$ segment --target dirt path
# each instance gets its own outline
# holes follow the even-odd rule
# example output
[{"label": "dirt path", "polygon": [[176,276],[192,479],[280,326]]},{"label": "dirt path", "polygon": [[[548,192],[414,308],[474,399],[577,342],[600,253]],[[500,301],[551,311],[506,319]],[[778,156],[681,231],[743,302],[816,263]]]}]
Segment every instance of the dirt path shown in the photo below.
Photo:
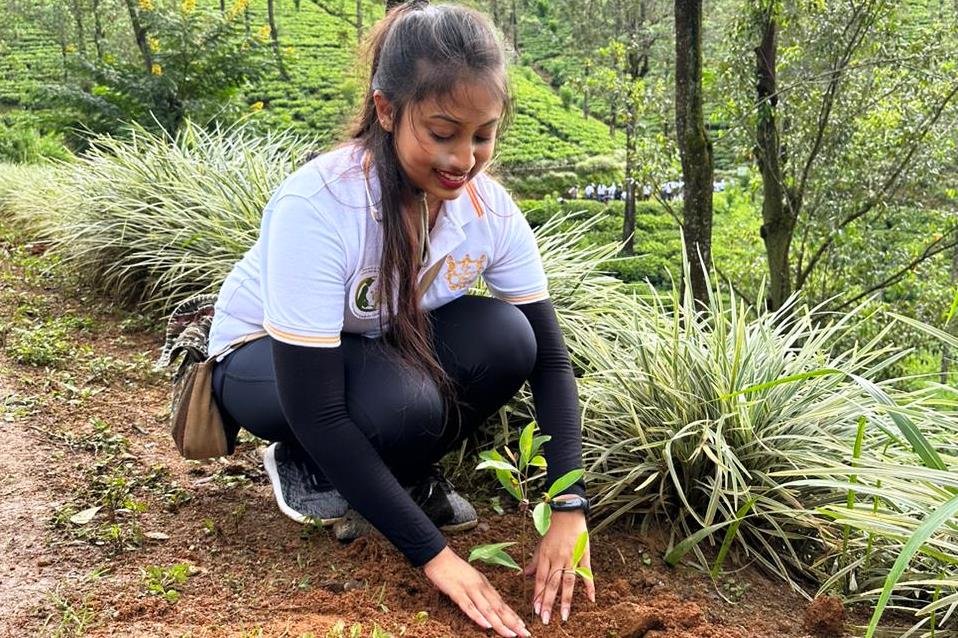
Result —
[{"label": "dirt path", "polygon": [[[161,344],[156,332],[145,330],[135,315],[115,311],[58,275],[43,274],[50,261],[8,241],[0,255],[0,313],[3,341],[0,351],[0,395],[3,399],[2,429],[6,443],[0,451],[0,636],[364,636],[455,637],[485,636],[377,534],[341,547],[326,530],[300,527],[278,514],[251,440],[242,440],[234,457],[211,463],[184,462],[176,455],[166,432],[167,384],[148,369]],[[530,584],[501,569],[481,567],[510,604],[523,615],[536,637],[663,638],[800,637],[805,600],[748,570],[723,583],[722,593],[741,602],[729,605],[708,579],[697,572],[663,566],[661,543],[618,528],[592,539],[598,603],[590,604],[579,589],[570,620],[543,626],[532,618]],[[520,521],[517,514],[497,515],[480,499],[480,528],[449,540],[462,556],[477,544],[516,537]]]}]

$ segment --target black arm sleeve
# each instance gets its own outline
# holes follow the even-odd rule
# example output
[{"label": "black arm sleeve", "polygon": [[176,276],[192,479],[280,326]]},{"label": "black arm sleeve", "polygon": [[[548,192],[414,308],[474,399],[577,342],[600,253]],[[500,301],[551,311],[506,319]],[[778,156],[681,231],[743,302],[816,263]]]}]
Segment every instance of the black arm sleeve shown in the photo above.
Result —
[{"label": "black arm sleeve", "polygon": [[[542,432],[553,437],[543,446],[547,463],[547,487],[568,471],[582,468],[582,443],[577,388],[568,352],[561,333],[554,308],[550,299],[515,306],[525,315],[533,329],[537,345],[537,355],[533,371],[529,379],[534,401],[538,425]],[[585,496],[586,486],[584,478],[560,493]]]},{"label": "black arm sleeve", "polygon": [[438,529],[401,486],[365,435],[348,415],[345,397],[345,366],[342,348],[313,348],[286,344],[270,337],[281,408],[297,439],[351,506],[369,521],[417,567],[424,565],[446,546],[446,540]]}]

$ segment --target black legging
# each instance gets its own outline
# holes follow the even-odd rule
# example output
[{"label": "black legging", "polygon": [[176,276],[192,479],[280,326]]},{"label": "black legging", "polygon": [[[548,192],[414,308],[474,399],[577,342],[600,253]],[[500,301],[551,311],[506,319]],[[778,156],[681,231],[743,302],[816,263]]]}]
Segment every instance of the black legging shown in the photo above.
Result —
[{"label": "black legging", "polygon": [[[531,373],[536,360],[536,339],[529,321],[516,306],[487,297],[464,296],[429,313],[434,333],[434,346],[440,363],[456,387],[461,422],[455,410],[444,411],[440,395],[432,381],[402,365],[380,340],[343,332],[341,345],[345,362],[345,388],[348,413],[401,483],[413,481],[447,452],[457,446],[512,397]],[[213,371],[213,388],[217,401],[227,416],[260,438],[300,446],[281,410],[274,370],[270,337],[251,342],[227,356]]]}]

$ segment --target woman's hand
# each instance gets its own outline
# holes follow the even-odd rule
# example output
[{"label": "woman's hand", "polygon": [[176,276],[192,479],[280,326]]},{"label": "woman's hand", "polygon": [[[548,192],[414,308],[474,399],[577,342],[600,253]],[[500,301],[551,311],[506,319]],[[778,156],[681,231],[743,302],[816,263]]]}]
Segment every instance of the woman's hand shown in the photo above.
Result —
[{"label": "woman's hand", "polygon": [[[557,511],[552,513],[550,526],[546,534],[541,540],[530,562],[522,571],[525,576],[535,575],[535,583],[533,600],[535,613],[541,616],[543,624],[549,624],[556,595],[561,585],[561,617],[564,622],[569,616],[576,576],[571,569],[574,546],[581,533],[587,530],[586,517],[582,511]],[[585,579],[586,594],[591,601],[595,602],[595,583]],[[579,565],[591,569],[590,549],[588,544]]]},{"label": "woman's hand", "polygon": [[522,620],[501,598],[486,577],[461,558],[447,546],[424,566],[425,574],[434,585],[451,599],[473,620],[485,629],[493,628],[500,636],[514,638],[518,636],[531,637]]}]

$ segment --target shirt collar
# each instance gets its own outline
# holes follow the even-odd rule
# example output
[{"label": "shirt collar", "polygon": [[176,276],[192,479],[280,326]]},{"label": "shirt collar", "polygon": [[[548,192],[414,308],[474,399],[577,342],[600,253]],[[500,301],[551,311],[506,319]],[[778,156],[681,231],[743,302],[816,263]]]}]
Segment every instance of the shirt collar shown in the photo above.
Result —
[{"label": "shirt collar", "polygon": [[[465,226],[474,220],[483,217],[485,213],[485,208],[479,195],[476,185],[476,177],[469,181],[457,199],[444,201],[435,225],[433,232],[456,229],[460,231]],[[376,171],[372,169],[371,157],[367,152],[359,154],[359,159],[369,213],[377,222],[381,222],[381,211],[378,204],[381,198],[381,190]]]}]

